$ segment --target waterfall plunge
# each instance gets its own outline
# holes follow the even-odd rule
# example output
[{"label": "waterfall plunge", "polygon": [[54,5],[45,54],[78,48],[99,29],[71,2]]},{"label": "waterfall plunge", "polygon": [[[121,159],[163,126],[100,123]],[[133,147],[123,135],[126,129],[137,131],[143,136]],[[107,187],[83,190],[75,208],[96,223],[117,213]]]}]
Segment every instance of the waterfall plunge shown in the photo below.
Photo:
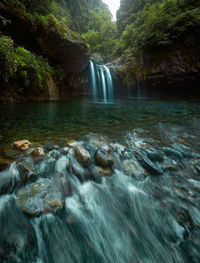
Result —
[{"label": "waterfall plunge", "polygon": [[104,103],[113,102],[114,96],[113,88],[113,84],[112,77],[110,71],[108,67],[104,65],[100,65],[96,64],[96,66],[91,60],[90,63],[90,68],[91,80],[93,99],[95,102],[100,101],[101,101]]}]

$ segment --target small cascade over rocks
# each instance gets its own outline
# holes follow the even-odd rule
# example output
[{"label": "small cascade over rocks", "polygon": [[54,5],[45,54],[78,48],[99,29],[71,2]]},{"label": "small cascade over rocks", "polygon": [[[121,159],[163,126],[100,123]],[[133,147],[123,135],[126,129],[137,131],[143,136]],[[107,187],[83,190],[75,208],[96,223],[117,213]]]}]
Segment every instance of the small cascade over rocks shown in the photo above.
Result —
[{"label": "small cascade over rocks", "polygon": [[91,81],[93,100],[95,102],[101,102],[106,103],[113,102],[114,98],[113,83],[111,74],[109,68],[105,65],[94,64],[91,60],[90,63],[90,67]]}]

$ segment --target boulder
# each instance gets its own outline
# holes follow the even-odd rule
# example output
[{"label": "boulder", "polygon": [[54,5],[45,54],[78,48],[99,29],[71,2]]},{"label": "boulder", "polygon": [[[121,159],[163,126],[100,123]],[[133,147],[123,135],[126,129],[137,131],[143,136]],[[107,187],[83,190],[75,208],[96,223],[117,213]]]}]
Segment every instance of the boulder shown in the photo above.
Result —
[{"label": "boulder", "polygon": [[114,163],[114,159],[109,148],[110,147],[102,147],[98,149],[97,149],[94,156],[95,158],[96,163],[101,166],[105,168],[110,168],[112,167]]},{"label": "boulder", "polygon": [[56,213],[58,209],[62,209],[65,205],[65,201],[62,194],[58,188],[48,179],[45,179],[41,178],[35,182],[28,185],[19,190],[17,194],[17,198],[16,202],[19,208],[24,212],[30,215],[34,216],[38,216],[42,213]]},{"label": "boulder", "polygon": [[75,156],[78,162],[85,167],[88,167],[91,163],[91,156],[89,152],[83,147],[79,145],[78,144],[75,148]]},{"label": "boulder", "polygon": [[19,150],[24,151],[28,149],[29,149],[29,148],[31,144],[28,140],[24,139],[24,140],[15,141],[13,144],[13,146],[14,148]]},{"label": "boulder", "polygon": [[28,154],[35,160],[42,159],[43,158],[45,154],[44,151],[41,147],[37,147],[37,148],[33,150]]}]

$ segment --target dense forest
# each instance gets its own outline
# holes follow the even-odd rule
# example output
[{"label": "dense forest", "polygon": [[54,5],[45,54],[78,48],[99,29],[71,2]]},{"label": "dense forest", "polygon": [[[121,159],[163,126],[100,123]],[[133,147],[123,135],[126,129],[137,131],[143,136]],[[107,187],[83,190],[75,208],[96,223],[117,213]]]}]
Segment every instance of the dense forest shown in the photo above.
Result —
[{"label": "dense forest", "polygon": [[[82,1],[58,0],[33,1],[27,0],[3,0],[0,4],[0,79],[3,92],[20,93],[24,96],[30,95],[38,97],[46,94],[48,85],[53,83],[59,87],[63,81],[73,88],[74,87],[73,78],[81,78],[91,56],[96,62],[101,63],[113,62],[113,68],[117,68],[118,73],[125,82],[134,85],[135,80],[148,78],[148,76],[161,71],[170,76],[182,73],[199,72],[200,68],[199,62],[200,54],[200,2],[192,0],[121,0],[120,8],[117,13],[117,22],[112,21],[112,16],[107,6],[100,0],[86,0]],[[54,89],[54,93],[60,93]]]}]

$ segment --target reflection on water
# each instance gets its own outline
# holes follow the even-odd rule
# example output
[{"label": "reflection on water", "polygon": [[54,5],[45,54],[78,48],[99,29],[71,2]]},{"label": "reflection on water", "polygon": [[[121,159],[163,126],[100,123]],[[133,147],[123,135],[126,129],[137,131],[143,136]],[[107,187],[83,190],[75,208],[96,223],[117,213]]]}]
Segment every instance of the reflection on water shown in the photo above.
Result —
[{"label": "reflection on water", "polygon": [[80,101],[65,102],[53,103],[35,103],[19,105],[5,105],[0,107],[0,141],[6,143],[11,143],[17,139],[26,138],[31,141],[42,142],[49,140],[52,141],[67,140],[73,138],[77,138],[80,136],[91,132],[108,136],[112,138],[119,138],[127,132],[125,131],[130,131],[134,128],[152,129],[154,132],[154,126],[158,123],[165,123],[173,126],[179,124],[186,127],[189,121],[198,119],[200,115],[200,105],[196,103],[174,102],[165,102],[148,100],[142,101],[135,100],[131,101],[121,101],[114,104],[93,104],[87,101],[82,100]]}]

